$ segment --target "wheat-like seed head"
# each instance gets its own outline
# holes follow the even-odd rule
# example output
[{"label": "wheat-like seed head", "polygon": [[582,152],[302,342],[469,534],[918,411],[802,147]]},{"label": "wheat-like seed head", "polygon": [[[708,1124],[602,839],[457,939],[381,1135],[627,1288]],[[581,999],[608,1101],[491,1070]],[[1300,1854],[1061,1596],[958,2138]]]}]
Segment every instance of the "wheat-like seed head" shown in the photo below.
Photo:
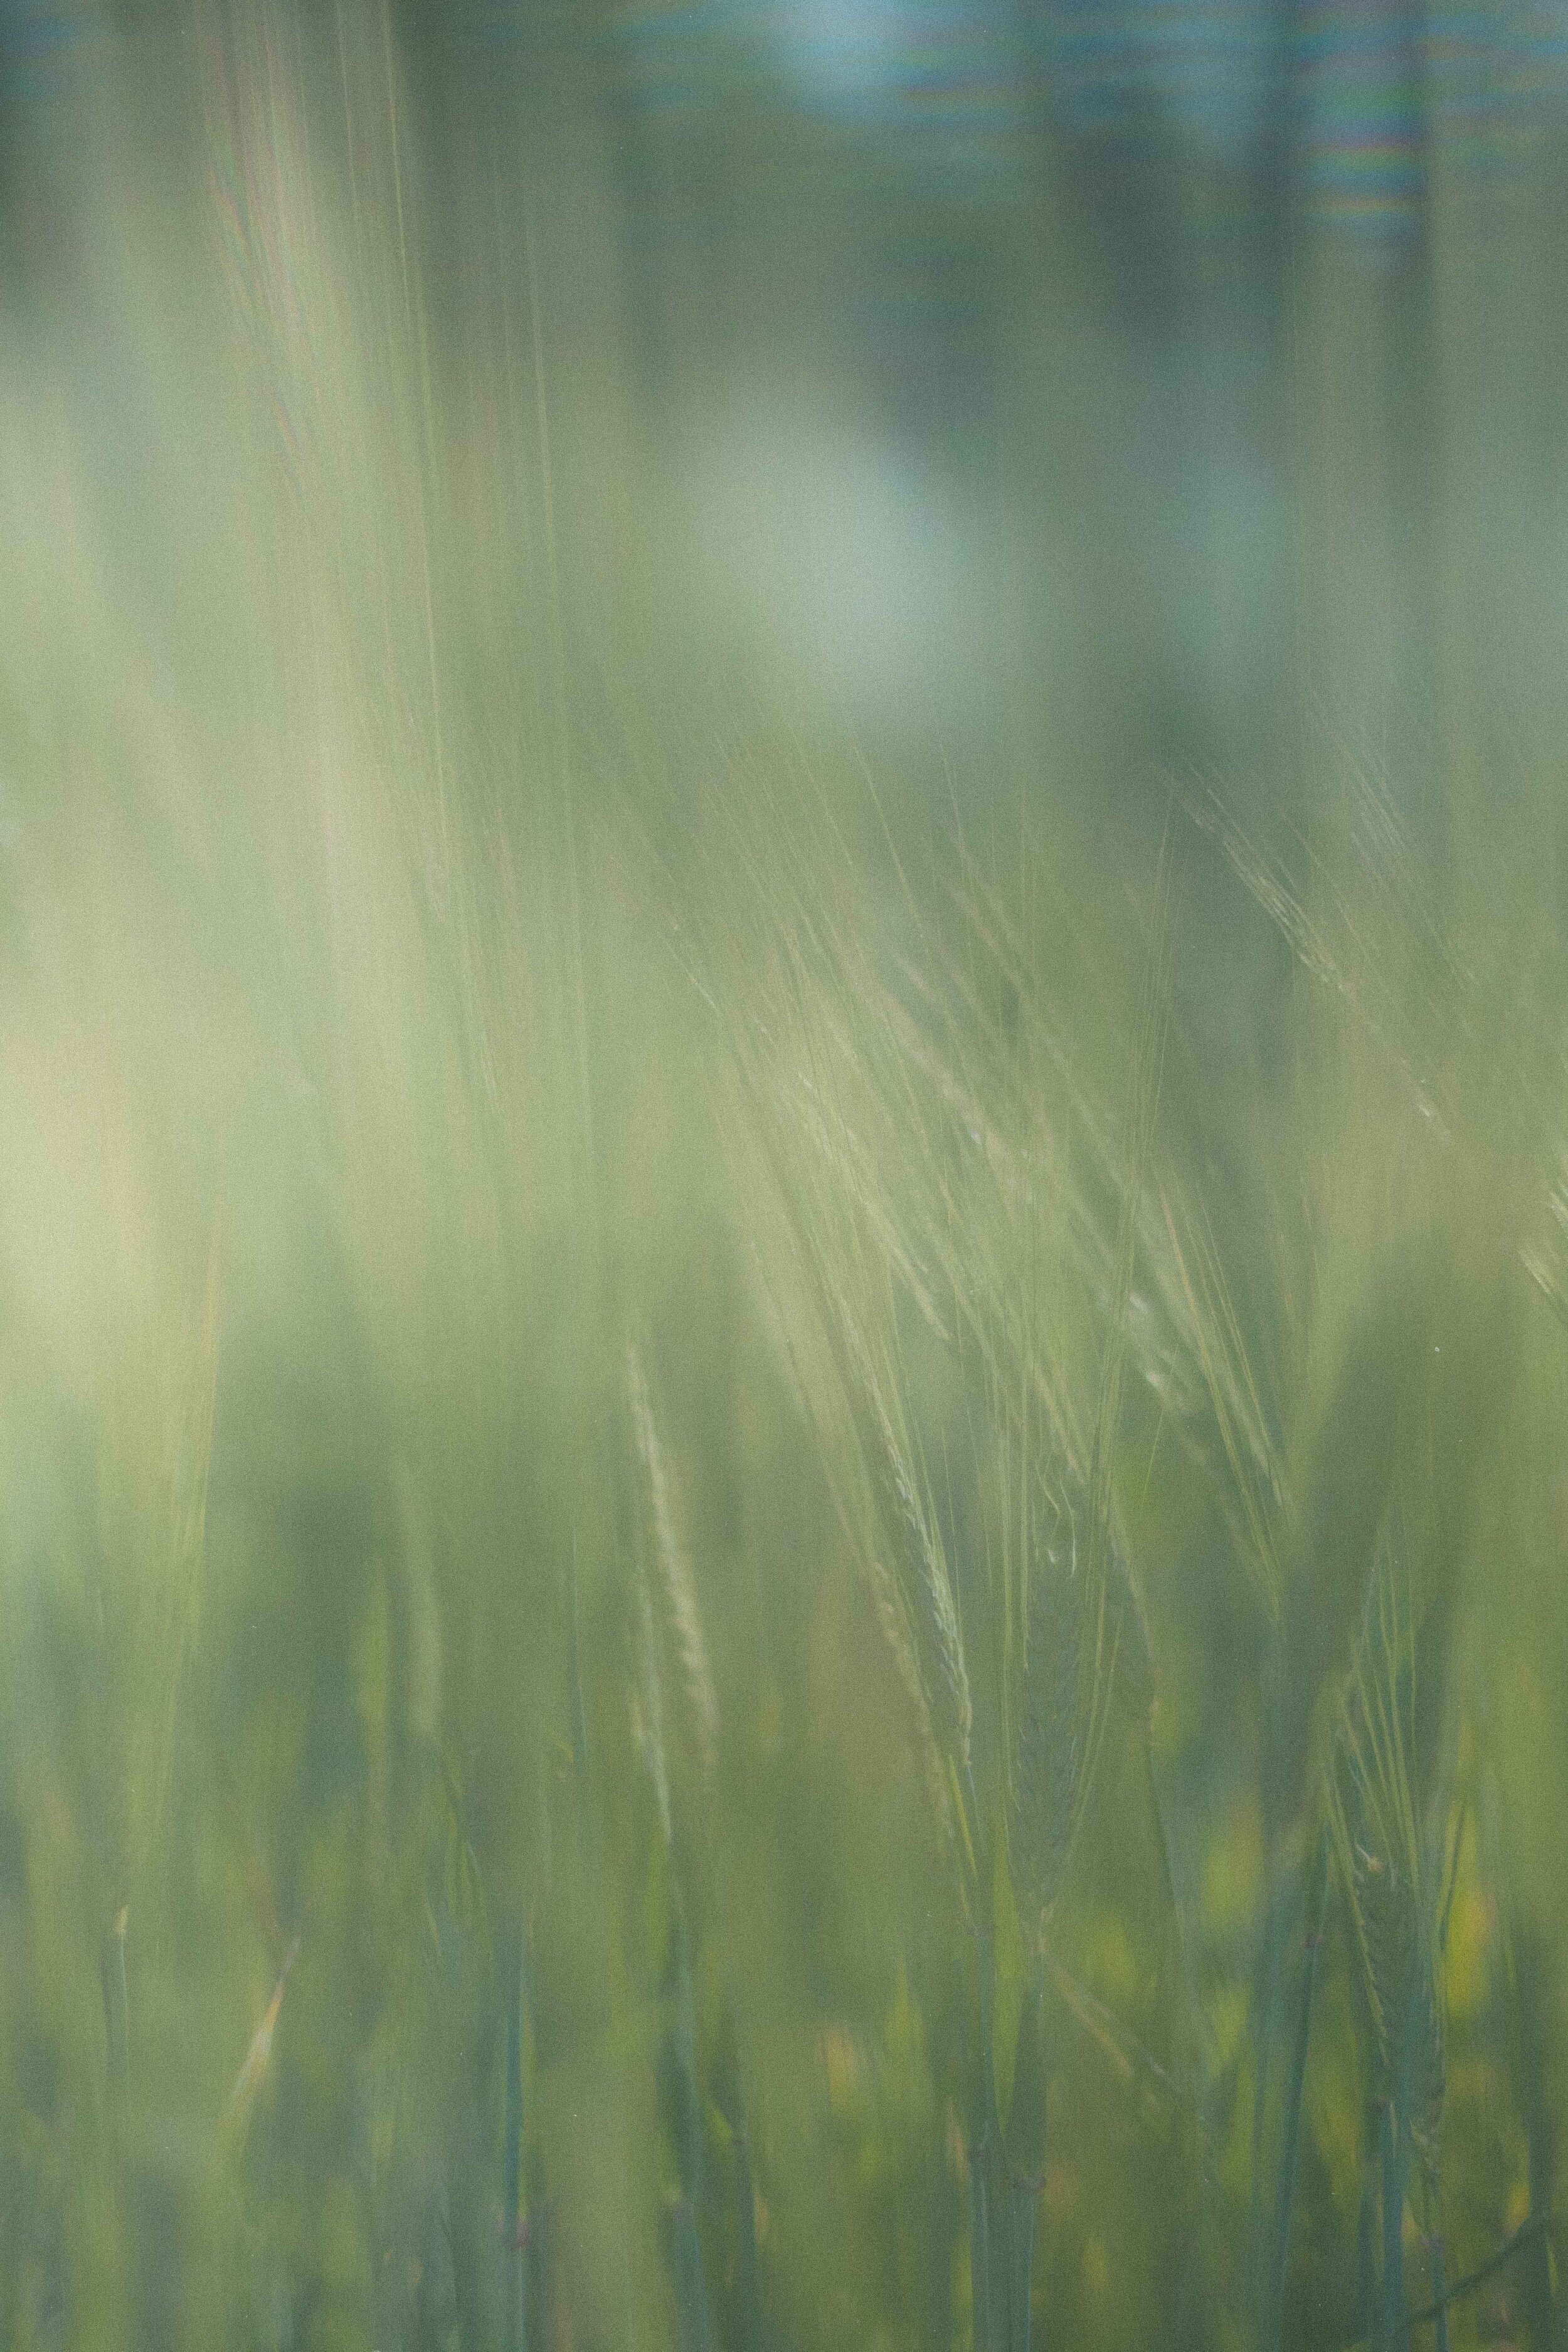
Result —
[{"label": "wheat-like seed head", "polygon": [[1446,2063],[1436,1867],[1423,1798],[1413,1773],[1415,1641],[1411,1601],[1398,1541],[1388,1538],[1381,1548],[1365,1633],[1341,1717],[1337,1767],[1330,1790],[1331,1820],[1361,1957],[1384,2079],[1403,2123],[1427,2160],[1434,2161],[1445,2096]]},{"label": "wheat-like seed head", "polygon": [[628,1344],[626,1360],[626,1389],[640,1486],[645,1553],[639,1607],[646,1611],[645,1647],[650,1643],[654,1671],[661,1656],[669,1665],[668,1688],[675,1700],[676,1729],[681,1760],[701,1797],[710,1793],[716,1768],[719,1711],[703,1627],[689,1561],[679,1535],[666,1457],[637,1347]]},{"label": "wheat-like seed head", "polygon": [[[894,1367],[878,1370],[866,1328],[870,1317],[856,1312],[868,1289],[868,1255],[880,1262],[886,1276],[910,1265],[901,1244],[895,1248],[885,1207],[870,1222],[870,1240],[863,1236],[868,1174],[850,1173],[843,1119],[816,1077],[781,1100],[778,1069],[765,1067],[762,1055],[747,1049],[741,1066],[754,1124],[801,1267],[816,1325],[847,1409],[870,1507],[868,1538],[844,1511],[869,1581],[876,1611],[915,1709],[939,1815],[948,1811],[945,1757],[963,1774],[969,1763],[973,1707],[957,1608],[939,1533],[921,1494],[910,1446],[899,1425],[900,1388]],[[801,1048],[809,1067],[815,1047]]]},{"label": "wheat-like seed head", "polygon": [[652,1787],[660,1827],[667,1846],[673,1841],[673,1817],[665,1736],[663,1684],[659,1667],[658,1637],[648,1579],[640,1570],[637,1575],[632,1729]]},{"label": "wheat-like seed head", "polygon": [[1062,1521],[1034,1529],[1026,1577],[1021,1665],[1016,1699],[1009,1817],[1009,1852],[1021,1918],[1029,1933],[1037,1933],[1052,1907],[1065,1871],[1076,1822],[1085,1755],[1080,1704],[1082,1657],[1081,1593],[1072,1521],[1064,1513]]},{"label": "wheat-like seed head", "polygon": [[867,1467],[879,1533],[890,1559],[934,1736],[963,1773],[968,1767],[973,1723],[972,1696],[952,1583],[939,1538],[921,1498],[908,1455],[896,1436],[884,1397],[867,1360],[863,1344],[854,1339],[849,1351],[854,1383],[850,1402]]}]

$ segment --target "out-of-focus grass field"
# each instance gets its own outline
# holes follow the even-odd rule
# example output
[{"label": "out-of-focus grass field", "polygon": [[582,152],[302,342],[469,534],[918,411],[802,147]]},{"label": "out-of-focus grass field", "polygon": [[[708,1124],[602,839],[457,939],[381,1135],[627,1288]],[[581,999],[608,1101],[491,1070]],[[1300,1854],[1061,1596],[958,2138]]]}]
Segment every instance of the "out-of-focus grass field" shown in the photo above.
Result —
[{"label": "out-of-focus grass field", "polygon": [[[378,11],[202,5],[110,46],[71,105],[68,160],[17,143],[0,399],[0,2337],[17,2347],[785,2352],[785,2347],[1559,2346],[1567,2099],[1568,930],[1560,649],[1487,465],[1520,352],[1551,352],[1552,149],[1523,159],[1485,238],[1437,153],[1429,210],[1418,614],[1394,647],[1367,507],[1415,412],[1372,390],[1388,281],[1309,225],[1289,281],[1293,655],[1280,716],[1245,770],[1156,761],[1126,667],[1037,580],[1029,528],[1074,542],[1075,473],[1019,412],[994,424],[1026,485],[969,737],[888,754],[766,645],[767,574],[725,603],[655,412],[704,432],[700,364],[651,407],[627,355],[603,153],[574,75],[474,77],[435,133],[418,54]],[[1093,311],[1092,255],[1047,176],[1002,271],[1023,342]]]}]

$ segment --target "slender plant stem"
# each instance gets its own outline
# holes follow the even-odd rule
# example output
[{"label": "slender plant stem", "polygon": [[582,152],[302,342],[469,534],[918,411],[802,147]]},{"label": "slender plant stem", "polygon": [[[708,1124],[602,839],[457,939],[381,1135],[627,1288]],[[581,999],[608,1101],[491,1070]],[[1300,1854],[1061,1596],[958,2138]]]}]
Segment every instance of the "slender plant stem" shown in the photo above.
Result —
[{"label": "slender plant stem", "polygon": [[1393,2098],[1389,2099],[1381,2111],[1383,2266],[1379,2304],[1378,2352],[1405,2352],[1408,2328],[1404,2274],[1403,2228],[1405,2196],[1404,2129]]},{"label": "slender plant stem", "polygon": [[1262,1943],[1256,1982],[1253,2041],[1256,2055],[1252,2121],[1252,2158],[1249,2196],[1252,2282],[1259,2344],[1267,2349],[1269,2340],[1271,2232],[1267,2235],[1264,2216],[1267,2130],[1276,2017],[1280,2000],[1282,1923],[1289,1908],[1290,1885],[1281,1883],[1283,1874],[1277,1872],[1267,1894]]},{"label": "slender plant stem", "polygon": [[756,2232],[755,2190],[748,2135],[743,2123],[735,2137],[735,2185],[739,2279],[740,2337],[742,2352],[763,2352],[763,2321],[760,2273]]},{"label": "slender plant stem", "polygon": [[1362,2191],[1358,2214],[1356,2250],[1356,2306],[1363,2331],[1360,2341],[1370,2342],[1376,2331],[1378,2279],[1376,2242],[1377,2221],[1377,2191],[1374,2152],[1363,2143],[1362,2158]]},{"label": "slender plant stem", "polygon": [[677,2199],[670,2215],[672,2243],[671,2263],[681,2352],[710,2352],[713,2336],[694,2206],[688,2196]]},{"label": "slender plant stem", "polygon": [[1468,2298],[1517,2254],[1531,2247],[1545,2235],[1546,2224],[1543,2217],[1538,2216],[1531,2218],[1484,2262],[1446,2288],[1439,2300],[1436,2298],[1410,2314],[1411,2326],[1430,2323],[1456,2303]]},{"label": "slender plant stem", "polygon": [[1005,2151],[999,2130],[992,2140],[988,2183],[988,2210],[990,2267],[988,2310],[996,2352],[1012,2352],[1014,2276],[1014,2210],[1006,2169]]},{"label": "slender plant stem", "polygon": [[[991,2205],[991,2168],[1000,2133],[994,2078],[994,1954],[990,1916],[990,1880],[984,1869],[977,1895],[980,1916],[975,1933],[978,2030],[972,2098],[974,2110],[970,2151],[972,2294],[974,2352],[1005,2352],[1005,2284],[996,2279],[996,2252]],[[977,1834],[981,1817],[971,1778],[968,1784],[970,1807]]]},{"label": "slender plant stem", "polygon": [[970,2150],[971,2236],[971,2264],[973,2352],[996,2352],[990,2306],[991,2257],[986,2169],[988,2150],[983,2139]]},{"label": "slender plant stem", "polygon": [[[1528,2219],[1514,2233],[1473,2270],[1446,2286],[1440,2300],[1435,2298],[1407,2314],[1407,2325],[1411,2328],[1437,2322],[1440,2315],[1475,2293],[1518,2254],[1534,2246],[1546,2231],[1545,2217],[1537,2216]],[[1366,2332],[1342,2342],[1339,2352],[1358,2352],[1372,2340]]]},{"label": "slender plant stem", "polygon": [[1435,2229],[1430,2242],[1432,2299],[1437,2352],[1450,2352],[1447,2319],[1448,2294],[1447,2290],[1444,2255],[1440,2234]]},{"label": "slender plant stem", "polygon": [[712,2341],[712,2326],[697,2221],[697,2201],[701,2192],[701,2113],[696,2079],[694,2016],[689,1942],[684,1909],[678,1895],[672,1920],[670,2014],[668,2048],[669,2120],[680,2191],[669,2211],[669,2255],[682,2352],[708,2352]]},{"label": "slender plant stem", "polygon": [[503,2231],[506,2252],[507,2279],[504,2341],[507,2352],[526,2352],[527,2331],[523,2236],[521,2206],[522,2101],[521,2071],[521,2037],[523,1990],[523,1936],[520,1926],[513,1931],[506,1972],[507,2003],[505,2119],[503,2154]]},{"label": "slender plant stem", "polygon": [[1318,1955],[1326,1913],[1328,1888],[1327,1836],[1321,1832],[1314,1857],[1305,1912],[1307,1926],[1300,1986],[1287,2087],[1266,2305],[1266,2344],[1274,2347],[1280,2341],[1299,2156],[1300,2137]]},{"label": "slender plant stem", "polygon": [[1010,2352],[1029,2352],[1031,2327],[1030,2298],[1037,2197],[1037,2182],[1015,2179],[1009,2189],[1009,2317]]},{"label": "slender plant stem", "polygon": [[129,2093],[131,2074],[131,2041],[126,1951],[127,1928],[123,1912],[116,1925],[115,1937],[115,1969],[121,2028],[121,2059],[123,2088]]}]

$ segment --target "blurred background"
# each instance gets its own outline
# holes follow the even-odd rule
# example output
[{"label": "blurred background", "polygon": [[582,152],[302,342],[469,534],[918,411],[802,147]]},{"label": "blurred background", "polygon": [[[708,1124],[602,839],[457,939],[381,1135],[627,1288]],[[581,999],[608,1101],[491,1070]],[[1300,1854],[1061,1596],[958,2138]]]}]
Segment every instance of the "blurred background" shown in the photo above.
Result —
[{"label": "blurred background", "polygon": [[[942,754],[996,777],[1043,762],[1089,801],[1137,793],[1151,768],[1299,766],[1305,708],[1414,772],[1456,758],[1482,719],[1445,656],[1460,638],[1504,705],[1517,702],[1518,664],[1546,670],[1563,615],[1561,235],[1568,23],[1553,6],[1219,5],[762,5],[493,7],[405,4],[390,10],[429,252],[435,363],[460,369],[449,332],[479,280],[512,302],[521,336],[536,296],[545,335],[584,634],[641,578],[637,626],[658,635],[658,660],[758,677],[817,722],[854,728],[928,772]],[[94,444],[131,509],[151,461],[105,311],[123,281],[89,184],[106,170],[105,116],[129,105],[145,154],[184,131],[174,10],[5,4],[0,29],[10,312],[76,335],[72,397],[118,412],[121,438]],[[304,10],[299,37],[330,72],[330,16]]]},{"label": "blurred background", "polygon": [[[1560,2347],[1568,2137],[1568,1652],[1562,1433],[1568,1396],[1568,5],[1399,0],[563,0],[0,1],[0,2345],[475,2352],[1466,2345]],[[1030,1862],[1019,1807],[1060,1811]]]}]

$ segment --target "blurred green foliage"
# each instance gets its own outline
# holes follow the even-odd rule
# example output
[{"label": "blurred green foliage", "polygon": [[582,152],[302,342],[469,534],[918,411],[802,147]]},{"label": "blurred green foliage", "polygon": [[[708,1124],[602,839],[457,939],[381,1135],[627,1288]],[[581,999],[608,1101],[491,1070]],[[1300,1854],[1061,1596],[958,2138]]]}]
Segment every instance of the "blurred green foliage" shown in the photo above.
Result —
[{"label": "blurred green foliage", "polygon": [[[0,1001],[0,2339],[20,2347],[852,2347],[1558,2343],[1568,1895],[1563,1433],[1568,1393],[1563,803],[1554,748],[1496,770],[1478,620],[1449,577],[1434,634],[1470,681],[1415,795],[1304,710],[1267,786],[1137,777],[1106,807],[1019,737],[1017,773],[941,811],[677,619],[699,579],[597,327],[591,173],[504,176],[482,144],[437,190],[385,16],[200,5],[121,60],[73,224],[106,272],[97,316],[147,427],[139,488],[114,492],[65,314],[12,335],[0,418],[0,761],[5,886]],[[1302,502],[1319,551],[1344,524],[1331,484]]]}]

